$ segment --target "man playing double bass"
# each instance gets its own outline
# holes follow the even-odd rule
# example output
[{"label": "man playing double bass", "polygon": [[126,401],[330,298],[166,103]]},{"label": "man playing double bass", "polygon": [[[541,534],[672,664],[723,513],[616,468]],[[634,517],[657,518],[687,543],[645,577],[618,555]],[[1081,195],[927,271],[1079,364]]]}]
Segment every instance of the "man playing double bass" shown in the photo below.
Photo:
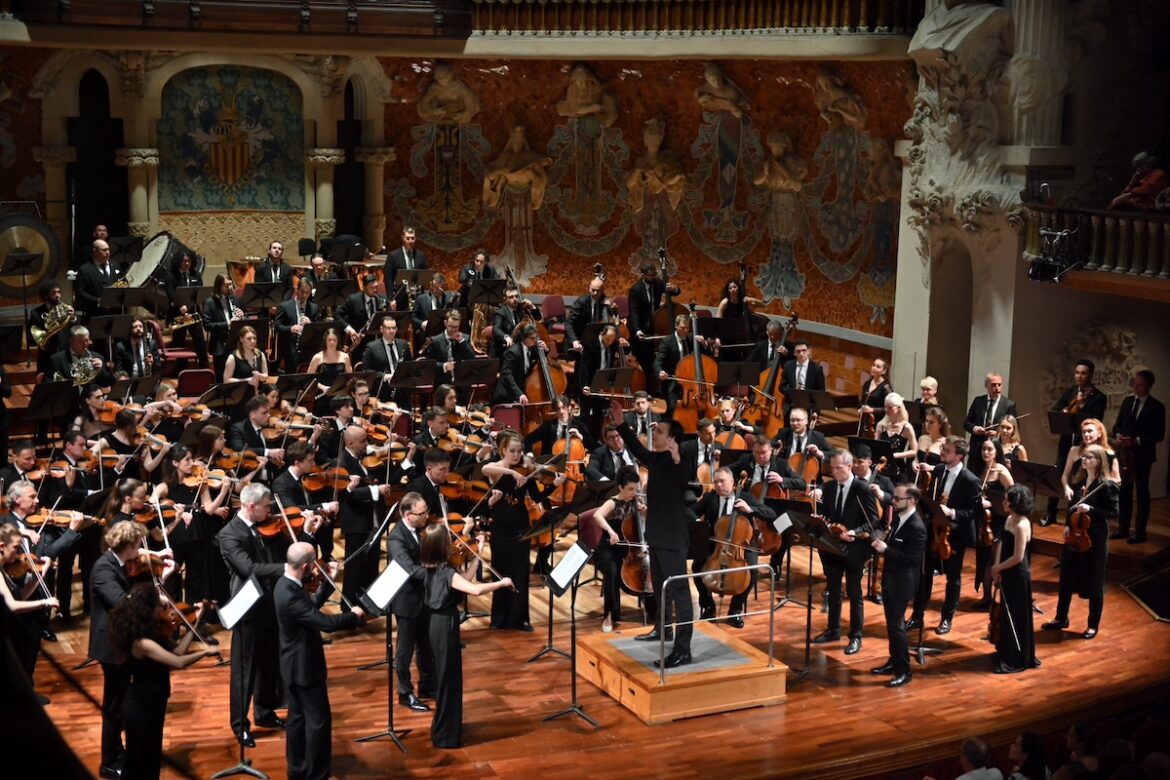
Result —
[{"label": "man playing double bass", "polygon": [[[683,396],[683,386],[671,377],[676,374],[682,359],[690,356],[692,352],[692,341],[690,315],[682,314],[675,317],[674,334],[662,340],[657,349],[652,372],[661,381],[661,392],[667,403],[666,417],[673,420],[674,410]],[[703,354],[709,354],[706,340],[700,335],[697,339]]]},{"label": "man playing double bass", "polygon": [[633,337],[633,352],[649,381],[653,379],[654,342],[646,338],[655,335],[654,315],[663,302],[663,297],[668,290],[674,295],[678,295],[681,290],[673,283],[667,285],[660,279],[657,264],[645,263],[638,268],[642,278],[628,290],[629,311],[628,328]]},{"label": "man playing double bass", "polygon": [[527,378],[533,370],[540,371],[538,350],[548,352],[547,345],[538,339],[538,333],[535,325],[526,325],[520,330],[518,343],[505,350],[497,383],[493,392],[493,403],[497,404],[530,403],[524,390]]}]

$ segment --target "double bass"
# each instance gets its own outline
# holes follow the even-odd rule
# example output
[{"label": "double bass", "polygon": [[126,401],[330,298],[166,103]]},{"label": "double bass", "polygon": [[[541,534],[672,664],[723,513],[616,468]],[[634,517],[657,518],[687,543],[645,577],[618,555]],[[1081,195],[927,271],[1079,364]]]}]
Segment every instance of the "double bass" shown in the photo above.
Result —
[{"label": "double bass", "polygon": [[682,395],[675,409],[674,419],[682,425],[684,430],[697,430],[700,418],[714,418],[718,410],[714,382],[718,373],[718,364],[714,358],[701,353],[697,331],[697,305],[693,301],[689,306],[690,310],[691,346],[691,354],[681,359],[676,369],[675,381],[679,382],[683,387]]},{"label": "double bass", "polygon": [[[760,372],[758,384],[753,390],[753,400],[745,409],[743,417],[744,421],[762,430],[768,438],[773,439],[777,437],[785,424],[784,404],[786,400],[781,390],[783,357],[778,350],[767,368]],[[780,338],[780,344],[784,344],[799,323],[798,313],[792,312]]]},{"label": "double bass", "polygon": [[529,434],[541,425],[545,419],[555,415],[552,402],[564,393],[567,386],[567,378],[563,369],[557,365],[550,364],[545,351],[537,346],[537,362],[525,379],[524,392],[528,403],[522,406],[523,420],[523,431],[525,435]]},{"label": "double bass", "polygon": [[[607,299],[603,304],[609,313],[608,322],[616,327],[618,332],[618,362],[610,368],[624,367],[632,369],[633,373],[628,384],[620,387],[626,396],[632,396],[635,392],[646,390],[646,378],[641,366],[633,355],[628,352],[622,341],[629,343],[630,334],[626,321],[621,318],[617,303]],[[594,266],[595,276],[605,282],[606,276],[603,264],[597,262]]]},{"label": "double bass", "polygon": [[670,280],[667,268],[667,251],[661,247],[658,251],[659,265],[659,275],[663,282],[665,290],[665,300],[662,306],[653,312],[651,320],[654,334],[661,336],[673,333],[675,317],[680,313],[678,305],[674,302],[673,295],[670,290]]},{"label": "double bass", "polygon": [[[712,539],[715,543],[714,551],[702,567],[702,582],[711,592],[723,595],[737,595],[747,590],[751,583],[751,572],[747,570],[728,572],[722,570],[746,566],[745,553],[754,538],[755,530],[751,522],[734,511],[717,519]],[[735,500],[739,499],[748,480],[747,472],[741,475],[740,483],[735,494]]]}]

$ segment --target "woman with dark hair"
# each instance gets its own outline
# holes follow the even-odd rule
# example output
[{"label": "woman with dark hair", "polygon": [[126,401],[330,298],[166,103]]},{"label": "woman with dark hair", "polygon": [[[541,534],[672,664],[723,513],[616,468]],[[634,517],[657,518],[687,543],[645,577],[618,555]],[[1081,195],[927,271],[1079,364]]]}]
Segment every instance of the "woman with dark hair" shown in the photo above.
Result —
[{"label": "woman with dark hair", "polygon": [[1035,654],[1035,644],[1032,617],[1032,587],[1027,549],[1031,539],[1030,515],[1034,508],[1034,499],[1031,490],[1022,485],[1014,485],[1008,489],[1002,502],[1008,513],[997,543],[996,563],[990,567],[990,579],[1000,587],[1003,608],[1000,615],[999,638],[993,659],[996,674],[1011,674],[1038,667],[1040,663]]},{"label": "woman with dark hair", "polygon": [[[620,621],[621,569],[627,548],[619,546],[621,526],[628,517],[646,509],[637,496],[640,480],[638,470],[630,466],[624,466],[616,475],[617,494],[605,501],[592,515],[593,522],[599,526],[602,532],[600,540],[594,551],[594,561],[602,573],[603,609],[602,631],[609,634]],[[647,596],[647,614],[655,614],[655,608],[648,603],[652,596]]]},{"label": "woman with dark hair", "polygon": [[464,594],[478,595],[513,587],[512,579],[508,577],[489,583],[475,583],[448,563],[451,539],[447,527],[442,524],[431,524],[423,531],[420,543],[420,564],[425,571],[424,600],[430,610],[429,633],[435,664],[435,710],[431,730],[432,744],[438,748],[459,748],[462,742],[462,670],[459,608]]},{"label": "woman with dark hair", "polygon": [[341,332],[336,328],[331,327],[324,333],[322,349],[313,355],[305,373],[319,375],[317,386],[320,394],[317,398],[314,413],[319,416],[327,416],[330,412],[329,406],[332,399],[323,395],[332,385],[339,375],[352,373],[351,359],[349,354],[340,350]]},{"label": "woman with dark hair", "polygon": [[1044,754],[1043,743],[1039,736],[1032,732],[1024,731],[1013,742],[1009,748],[1008,756],[1012,764],[1012,770],[1008,780],[1048,780],[1049,773]]},{"label": "woman with dark hair", "polygon": [[141,443],[137,442],[139,421],[134,412],[124,409],[115,414],[113,431],[100,437],[96,446],[97,451],[110,450],[118,456],[118,463],[111,469],[105,469],[105,483],[124,477],[142,479],[154,471],[163,460],[171,444],[155,447],[148,441]]},{"label": "woman with dark hair", "polygon": [[85,435],[88,443],[94,443],[100,435],[110,429],[111,425],[99,421],[98,416],[103,407],[106,397],[102,388],[95,384],[88,384],[82,390],[79,411],[69,428],[79,430]]},{"label": "woman with dark hair", "polygon": [[721,293],[721,299],[718,305],[716,316],[729,319],[744,318],[749,313],[748,304],[763,304],[762,300],[746,296],[745,290],[741,286],[740,279],[732,279],[725,284]]},{"label": "woman with dark hair", "polygon": [[[1003,501],[1005,491],[1015,484],[1005,460],[1000,442],[995,438],[984,439],[981,446],[979,459],[972,464],[972,471],[980,480],[983,487],[982,505],[985,512],[991,514],[992,539],[999,539],[1006,520]],[[983,598],[978,606],[984,610],[991,604],[989,566],[993,558],[993,546],[976,546],[975,591],[983,590]],[[980,537],[984,518],[978,517],[976,521],[976,536]]]},{"label": "woman with dark hair", "polygon": [[169,610],[161,602],[156,588],[152,584],[142,583],[132,587],[128,594],[108,615],[111,642],[116,651],[128,659],[130,670],[130,684],[124,699],[123,712],[126,734],[126,751],[121,776],[124,780],[137,780],[160,777],[164,724],[170,691],[170,670],[185,669],[205,657],[217,655],[217,651],[209,648],[189,653],[194,634],[188,630],[177,644],[165,636],[161,625]]},{"label": "woman with dark hair", "polygon": [[517,537],[529,529],[529,512],[525,499],[540,502],[566,479],[564,473],[558,474],[552,487],[541,488],[538,481],[521,472],[523,456],[522,437],[515,431],[507,430],[500,433],[498,440],[499,459],[483,464],[483,473],[493,484],[488,500],[492,519],[491,555],[494,567],[505,576],[511,577],[516,583],[515,591],[497,591],[492,598],[490,627],[494,629],[510,629],[530,632],[534,629],[529,622],[528,581],[530,542]]},{"label": "woman with dark hair", "polygon": [[441,408],[450,415],[459,413],[457,410],[458,397],[456,388],[452,385],[446,384],[441,384],[434,390],[434,406]]}]

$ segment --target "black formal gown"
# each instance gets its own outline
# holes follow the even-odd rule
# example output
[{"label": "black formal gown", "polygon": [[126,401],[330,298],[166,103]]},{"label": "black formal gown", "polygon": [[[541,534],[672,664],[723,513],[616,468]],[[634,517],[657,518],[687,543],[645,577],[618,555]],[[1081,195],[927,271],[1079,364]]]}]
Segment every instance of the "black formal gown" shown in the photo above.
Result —
[{"label": "black formal gown", "polygon": [[[1019,672],[1037,666],[1035,651],[1032,611],[1032,589],[1029,560],[1026,552],[1019,565],[1001,571],[1001,590],[1004,609],[1000,613],[999,641],[996,645],[995,662],[995,673],[1010,673]],[[1004,529],[1000,537],[1002,540],[1000,562],[1012,557],[1015,547],[1015,538],[1011,531]]]},{"label": "black formal gown", "polygon": [[147,658],[141,659],[131,656],[129,661],[131,681],[124,703],[123,714],[126,732],[126,753],[122,776],[126,780],[143,780],[160,777],[164,723],[170,691],[170,668]]},{"label": "black formal gown", "polygon": [[529,623],[528,581],[531,541],[517,538],[529,529],[529,516],[525,501],[526,496],[538,501],[544,496],[535,480],[529,480],[522,488],[517,488],[513,477],[507,473],[492,486],[505,494],[491,509],[492,524],[490,546],[493,566],[501,576],[512,578],[516,592],[506,588],[494,591],[492,595],[490,627],[496,629],[521,629]]},{"label": "black formal gown", "polygon": [[[910,458],[893,458],[886,466],[883,473],[893,481],[895,485],[902,482],[913,481],[910,466],[912,462]],[[905,451],[909,444],[908,440],[902,433],[891,435],[884,429],[879,435],[879,439],[888,441],[893,454]]]},{"label": "black formal gown", "polygon": [[[594,551],[593,560],[602,573],[603,607],[603,617],[610,616],[615,624],[621,619],[621,567],[628,548],[611,544],[607,533],[602,532],[599,543]],[[635,511],[635,501],[620,501],[614,498],[615,508],[608,520],[609,524],[620,536],[623,521]]]},{"label": "black formal gown", "polygon": [[434,655],[436,689],[435,708],[431,730],[431,741],[435,748],[459,748],[462,742],[462,697],[463,693],[459,606],[463,595],[452,587],[455,570],[445,563],[427,573],[424,586],[425,605],[431,610],[429,635]]},{"label": "black formal gown", "polygon": [[[335,363],[322,363],[318,367],[319,383],[326,386],[331,386],[338,376],[345,372],[345,364],[341,362]],[[332,416],[331,406],[332,398],[322,395],[316,399],[314,411],[315,416]]]}]

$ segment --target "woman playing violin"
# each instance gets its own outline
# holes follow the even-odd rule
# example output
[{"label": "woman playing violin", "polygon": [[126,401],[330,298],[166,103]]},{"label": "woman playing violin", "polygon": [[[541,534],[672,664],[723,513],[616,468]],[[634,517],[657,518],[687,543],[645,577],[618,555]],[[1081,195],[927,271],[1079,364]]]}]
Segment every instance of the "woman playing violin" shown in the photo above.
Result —
[{"label": "woman playing violin", "polygon": [[265,355],[257,346],[258,332],[251,326],[244,326],[240,331],[235,350],[227,356],[222,379],[223,383],[247,382],[258,388],[260,383],[269,381],[267,360]]},{"label": "woman playing violin", "polygon": [[896,484],[907,480],[917,456],[918,444],[913,427],[909,422],[902,395],[890,392],[884,399],[884,407],[885,415],[876,426],[877,439],[889,441],[894,462],[886,475]]},{"label": "woman playing violin", "polygon": [[[24,600],[25,593],[16,593],[10,586],[8,576],[0,576],[0,602],[8,613],[14,614],[32,612],[48,607],[53,609],[59,605],[57,599],[53,597],[30,601]],[[22,532],[14,525],[4,524],[0,526],[0,568],[5,568],[23,555]],[[0,626],[4,631],[11,624],[6,615],[0,614]],[[32,590],[38,584],[34,581],[28,590]]]},{"label": "woman playing violin", "polygon": [[[979,460],[973,464],[972,472],[978,477],[984,486],[982,504],[985,513],[990,511],[992,538],[999,540],[1006,520],[1002,498],[1006,490],[1016,484],[1006,463],[999,439],[986,439],[981,446]],[[988,570],[992,560],[993,547],[976,545],[975,591],[983,590],[983,598],[978,607],[987,608],[992,603]],[[982,529],[983,519],[976,517],[976,536],[979,537]]]},{"label": "woman playing violin", "polygon": [[1011,674],[1041,665],[1036,658],[1032,611],[1032,588],[1028,550],[1032,535],[1030,517],[1034,507],[1033,494],[1025,485],[1011,486],[1003,497],[1002,508],[1008,513],[999,538],[997,562],[989,568],[992,581],[1000,586],[1003,609],[1000,617],[999,638],[993,658],[994,671],[998,674]]},{"label": "woman playing violin", "polygon": [[[594,551],[594,561],[602,572],[603,610],[602,631],[608,633],[621,621],[621,565],[626,553],[626,549],[618,545],[620,537],[610,520],[620,528],[625,520],[638,512],[641,501],[637,496],[640,485],[640,475],[634,467],[622,467],[616,476],[617,494],[607,500],[593,512],[593,522],[599,526],[602,532],[599,544]],[[646,607],[648,614],[656,614],[656,608],[653,604],[653,596],[646,596]]]},{"label": "woman playing violin", "polygon": [[[1119,492],[1117,482],[1108,478],[1108,453],[1101,444],[1083,441],[1079,448],[1080,460],[1070,492],[1077,497],[1070,507],[1070,515],[1064,531],[1065,544],[1062,552],[1057,610],[1053,620],[1042,625],[1044,630],[1063,630],[1069,626],[1069,610],[1073,593],[1086,594],[1089,602],[1088,625],[1082,637],[1089,640],[1097,636],[1102,612],[1108,547],[1109,521],[1117,516]],[[1069,541],[1075,530],[1079,534],[1086,534],[1090,547],[1079,553]],[[1091,426],[1082,426],[1083,438]]]},{"label": "woman playing violin", "polygon": [[541,486],[535,477],[521,471],[523,456],[523,443],[519,433],[509,430],[498,436],[499,459],[483,465],[483,473],[493,484],[488,500],[492,518],[491,557],[494,567],[504,576],[513,579],[516,590],[498,590],[493,593],[490,626],[494,629],[508,629],[532,632],[528,601],[529,540],[517,538],[529,529],[529,514],[525,502],[526,496],[538,502],[564,482],[566,476],[559,472],[551,486]]},{"label": "woman playing violin", "polygon": [[[201,429],[198,436],[194,452],[195,460],[207,468],[213,468],[217,459],[224,454],[226,447],[226,439],[224,430],[217,426],[209,425]],[[239,478],[238,484],[240,489],[253,481],[267,463],[267,458],[260,455],[257,459],[258,465],[250,470],[242,469],[230,476]]]},{"label": "woman playing violin", "polygon": [[215,649],[189,650],[195,634],[189,629],[176,644],[164,634],[163,626],[171,608],[161,602],[157,589],[151,583],[141,583],[134,586],[127,595],[109,614],[110,640],[117,653],[127,660],[130,683],[125,695],[123,710],[126,733],[126,751],[121,777],[131,780],[160,777],[162,757],[164,723],[170,691],[170,670],[188,668],[203,658],[218,655]]},{"label": "woman playing violin", "polygon": [[[308,374],[318,375],[317,387],[320,394],[326,393],[340,374],[353,373],[350,355],[340,349],[341,333],[337,328],[328,328],[324,335],[322,349],[313,355],[306,370]],[[319,415],[328,415],[329,398],[323,395],[318,395],[315,413]]]},{"label": "woman playing violin", "polygon": [[862,386],[859,396],[859,415],[864,423],[868,417],[874,417],[874,424],[884,413],[885,398],[891,391],[887,378],[888,365],[883,358],[875,358],[869,370],[869,377]]},{"label": "woman playing violin", "polygon": [[114,430],[99,439],[95,449],[95,455],[99,455],[106,450],[112,451],[117,457],[117,462],[107,470],[108,464],[103,464],[102,468],[107,469],[105,479],[110,481],[123,477],[143,479],[145,474],[153,473],[165,456],[172,444],[156,447],[143,440],[143,435],[138,431],[137,416],[132,412],[124,409],[115,415]]},{"label": "woman playing violin", "polygon": [[184,538],[174,543],[176,558],[185,562],[185,600],[191,604],[207,599],[219,602],[228,596],[228,576],[220,555],[215,536],[229,517],[230,509],[228,504],[233,484],[225,479],[217,490],[211,490],[207,483],[198,481],[197,469],[206,474],[206,467],[196,461],[191,450],[184,445],[176,445],[169,451],[162,467],[163,481],[154,487],[151,503],[160,505],[167,500],[174,502],[179,518],[186,526]]},{"label": "woman playing violin", "polygon": [[997,436],[1004,453],[1004,457],[1010,467],[1012,462],[1017,460],[1028,461],[1027,451],[1021,441],[1019,433],[1019,424],[1015,415],[1007,415],[1000,422],[997,428]]},{"label": "woman playing violin", "polygon": [[110,424],[99,421],[99,415],[105,406],[106,396],[102,388],[95,384],[85,385],[82,391],[79,411],[69,428],[80,430],[85,436],[87,440],[94,440],[104,432],[110,430]]}]

